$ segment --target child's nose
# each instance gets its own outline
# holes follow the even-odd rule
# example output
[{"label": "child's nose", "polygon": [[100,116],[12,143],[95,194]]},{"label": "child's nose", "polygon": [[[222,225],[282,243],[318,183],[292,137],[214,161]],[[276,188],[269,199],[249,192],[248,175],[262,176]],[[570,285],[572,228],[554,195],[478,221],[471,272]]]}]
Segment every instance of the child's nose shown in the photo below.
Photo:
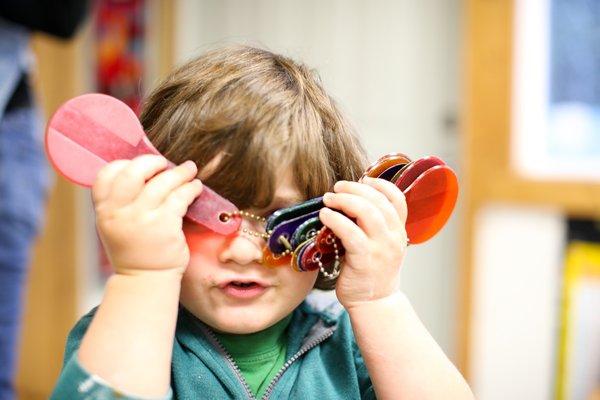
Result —
[{"label": "child's nose", "polygon": [[253,237],[239,231],[231,240],[222,250],[219,255],[219,262],[224,263],[233,262],[240,265],[247,265],[255,263],[262,263],[262,252],[261,243],[264,244],[264,240],[259,238]]},{"label": "child's nose", "polygon": [[262,263],[262,248],[265,244],[264,238],[258,237],[248,232],[254,232],[258,233],[260,229],[264,230],[264,227],[257,226],[258,224],[247,221],[242,221],[239,232],[235,235],[219,255],[220,260],[219,261],[224,263],[229,262],[234,262],[241,265],[245,265],[253,263]]}]

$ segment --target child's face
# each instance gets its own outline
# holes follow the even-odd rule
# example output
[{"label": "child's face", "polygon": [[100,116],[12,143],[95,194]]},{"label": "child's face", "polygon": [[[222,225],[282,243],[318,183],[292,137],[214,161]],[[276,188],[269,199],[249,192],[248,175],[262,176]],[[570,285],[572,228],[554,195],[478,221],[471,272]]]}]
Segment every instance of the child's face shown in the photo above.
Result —
[{"label": "child's face", "polygon": [[[312,289],[319,271],[299,272],[286,265],[281,267],[271,268],[261,265],[262,249],[265,244],[264,239],[254,237],[240,232],[229,236],[222,236],[198,225],[184,222],[184,229],[191,252],[190,263],[183,277],[180,299],[182,305],[205,323],[219,331],[231,333],[253,333],[271,326],[287,315],[298,306]],[[273,204],[265,210],[246,210],[260,216],[279,208],[286,207],[302,200],[300,193],[292,184],[290,172],[278,182]],[[242,226],[254,231],[263,231],[263,227],[244,220]],[[237,283],[241,282],[253,282],[246,289]]]}]

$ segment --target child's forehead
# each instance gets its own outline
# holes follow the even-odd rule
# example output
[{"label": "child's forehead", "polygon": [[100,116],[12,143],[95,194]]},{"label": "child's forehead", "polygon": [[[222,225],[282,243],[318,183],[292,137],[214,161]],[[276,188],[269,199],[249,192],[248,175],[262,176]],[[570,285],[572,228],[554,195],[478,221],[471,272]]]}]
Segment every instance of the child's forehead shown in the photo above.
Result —
[{"label": "child's forehead", "polygon": [[[291,165],[287,164],[282,164],[277,170],[275,174],[275,188],[269,207],[286,207],[306,200],[304,196],[297,186],[294,179],[293,169]],[[221,152],[206,163],[204,167],[199,167],[198,176],[202,181],[214,174],[220,166],[224,156],[224,152]],[[235,187],[235,182],[231,184]]]},{"label": "child's forehead", "polygon": [[272,203],[275,205],[288,205],[297,203],[305,200],[302,194],[296,186],[293,177],[293,173],[291,168],[286,168],[281,170],[281,173],[276,175],[275,191]]}]

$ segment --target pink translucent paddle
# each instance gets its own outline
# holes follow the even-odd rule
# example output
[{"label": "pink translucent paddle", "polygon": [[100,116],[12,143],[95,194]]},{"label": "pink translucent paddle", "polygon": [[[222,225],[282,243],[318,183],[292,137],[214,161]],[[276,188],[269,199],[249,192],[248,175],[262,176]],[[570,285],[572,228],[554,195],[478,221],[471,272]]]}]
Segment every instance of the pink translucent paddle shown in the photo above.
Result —
[{"label": "pink translucent paddle", "polygon": [[[119,159],[130,159],[143,154],[160,154],[149,141],[136,115],[126,104],[115,98],[101,94],[86,94],[72,99],[63,104],[52,116],[47,127],[45,140],[48,157],[56,170],[72,182],[87,187],[92,187],[99,170],[109,162]],[[220,218],[225,213],[232,213],[239,210],[232,203],[220,196],[205,185],[200,195],[189,207],[185,217],[220,234],[227,235],[237,230],[242,222],[239,218]],[[175,164],[169,163],[169,169]]]}]

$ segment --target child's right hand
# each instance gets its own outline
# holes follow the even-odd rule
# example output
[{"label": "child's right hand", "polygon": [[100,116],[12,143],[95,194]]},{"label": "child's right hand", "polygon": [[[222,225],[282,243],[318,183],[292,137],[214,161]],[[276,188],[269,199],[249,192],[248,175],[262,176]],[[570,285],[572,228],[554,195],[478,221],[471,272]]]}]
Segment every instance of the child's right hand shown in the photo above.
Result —
[{"label": "child's right hand", "polygon": [[138,274],[146,271],[167,270],[183,273],[189,262],[189,251],[182,228],[182,219],[188,207],[201,192],[202,185],[199,179],[195,179],[198,167],[192,162],[188,161],[172,169],[165,171],[168,162],[164,157],[155,155],[144,155],[131,160],[119,160],[111,162],[101,169],[92,189],[92,193],[95,206],[97,228],[108,257],[117,273],[124,274]]}]

